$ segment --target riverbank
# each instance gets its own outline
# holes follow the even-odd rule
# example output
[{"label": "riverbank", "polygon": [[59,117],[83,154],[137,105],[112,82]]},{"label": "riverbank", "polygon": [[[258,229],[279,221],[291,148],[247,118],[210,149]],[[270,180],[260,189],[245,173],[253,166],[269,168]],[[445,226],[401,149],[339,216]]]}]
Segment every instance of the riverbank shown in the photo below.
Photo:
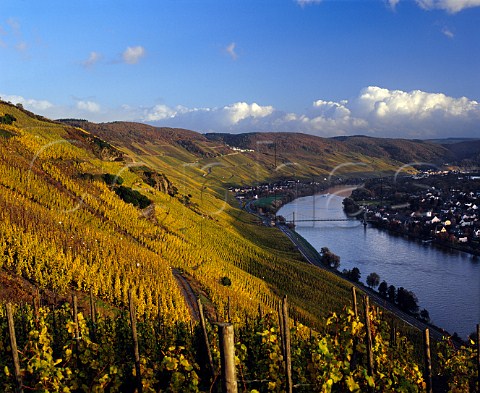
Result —
[{"label": "riverbank", "polygon": [[[422,331],[427,328],[430,329],[430,334],[433,339],[437,341],[441,341],[445,337],[450,335],[447,331],[435,325],[421,321],[414,316],[403,311],[394,304],[389,302],[384,298],[379,295],[379,293],[359,282],[355,282],[350,280],[337,270],[327,266],[322,263],[320,254],[309,242],[294,230],[284,225],[277,226],[290,240],[297,248],[307,262],[319,268],[327,271],[339,277],[348,282],[354,287],[370,297],[375,304],[393,314],[404,322],[413,327]],[[461,344],[459,341],[457,344]]]},{"label": "riverbank", "polygon": [[[344,220],[345,216],[341,197],[317,197],[302,198],[285,206],[278,214],[291,218],[294,211],[296,217],[306,219],[298,221],[295,231],[319,251],[324,246],[341,258],[340,270],[351,270],[356,266],[361,272],[361,281],[365,282],[366,277],[373,272],[380,276],[380,281],[386,281],[389,286],[402,287],[414,292],[418,296],[420,309],[427,309],[434,324],[443,328],[452,333],[456,332],[465,339],[474,329],[480,318],[480,304],[478,280],[480,276],[480,264],[473,261],[469,254],[445,251],[438,248],[423,245],[416,241],[368,226],[367,229],[356,220],[335,222],[335,219]],[[309,222],[309,217],[313,217],[319,222]]]},{"label": "riverbank", "polygon": [[474,257],[480,257],[480,250],[475,250],[457,245],[453,244],[449,244],[434,238],[427,238],[407,232],[386,227],[385,226],[375,222],[370,222],[371,225],[380,230],[385,231],[390,234],[393,234],[407,238],[408,240],[412,240],[426,244],[430,244],[441,249],[462,252],[473,256]]},{"label": "riverbank", "polygon": [[403,177],[376,179],[370,179],[366,181],[364,187],[355,191],[349,199],[348,208],[355,211],[363,207],[369,220],[379,228],[434,244],[439,247],[460,251],[473,255],[480,256],[480,180],[462,176],[457,173],[451,173],[434,174],[423,177]]},{"label": "riverbank", "polygon": [[[284,224],[279,223],[278,227],[296,247],[308,263],[326,271],[348,282],[357,289],[370,297],[374,303],[397,317],[407,324],[417,329],[422,330],[429,328],[433,339],[439,341],[445,336],[451,335],[447,331],[433,324],[419,320],[417,317],[402,310],[396,305],[388,301],[384,298],[376,291],[366,286],[362,283],[349,280],[346,276],[336,269],[325,265],[322,261],[322,257],[316,248],[301,235],[292,228]],[[333,186],[311,196],[320,195],[336,196],[343,198],[349,197],[354,189],[358,186],[355,185]],[[267,224],[268,220],[263,220],[264,224]]]}]

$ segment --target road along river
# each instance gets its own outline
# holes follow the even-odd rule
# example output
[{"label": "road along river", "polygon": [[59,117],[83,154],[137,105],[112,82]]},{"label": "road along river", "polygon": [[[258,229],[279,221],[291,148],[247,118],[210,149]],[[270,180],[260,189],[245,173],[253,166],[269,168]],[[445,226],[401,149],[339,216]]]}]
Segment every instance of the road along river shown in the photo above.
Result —
[{"label": "road along river", "polygon": [[461,252],[440,249],[434,246],[391,234],[371,227],[366,228],[358,221],[300,221],[312,219],[321,220],[346,218],[342,206],[343,194],[338,189],[329,194],[319,194],[297,199],[281,208],[276,214],[284,216],[290,222],[295,215],[296,225],[295,230],[319,251],[323,247],[327,247],[341,258],[340,270],[358,267],[361,273],[361,281],[365,282],[366,278],[371,272],[375,272],[390,285],[413,291],[418,297],[420,307],[428,310],[433,323],[451,333],[456,332],[464,339],[475,330],[476,324],[480,322],[480,260]]}]

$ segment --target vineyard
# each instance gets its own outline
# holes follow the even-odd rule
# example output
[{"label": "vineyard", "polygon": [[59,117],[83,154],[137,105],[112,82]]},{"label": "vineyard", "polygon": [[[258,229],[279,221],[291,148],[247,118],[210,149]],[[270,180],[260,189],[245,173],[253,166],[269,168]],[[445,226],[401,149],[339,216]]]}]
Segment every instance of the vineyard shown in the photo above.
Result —
[{"label": "vineyard", "polygon": [[[9,329],[6,307],[2,307],[0,313],[0,384],[5,392],[22,391],[68,392],[73,391],[128,391],[196,392],[220,390],[223,361],[218,326],[207,322],[203,336],[201,324],[167,323],[161,314],[153,319],[142,315],[135,317],[135,306],[130,319],[127,311],[120,311],[114,316],[100,316],[91,308],[86,316],[77,312],[75,300],[73,308],[67,303],[58,308],[21,306],[10,309],[13,328]],[[389,392],[422,392],[433,386],[434,391],[467,392],[478,391],[478,342],[456,348],[446,339],[434,346],[435,360],[433,378],[424,372],[424,363],[416,360],[413,344],[387,321],[375,307],[368,307],[368,319],[362,319],[349,308],[340,313],[333,313],[327,318],[321,331],[315,331],[288,317],[286,323],[282,312],[265,314],[261,312],[254,318],[235,315],[232,319],[235,335],[233,345],[236,382],[239,392],[364,392],[368,391]],[[18,359],[12,358],[11,336],[16,337]],[[290,373],[286,372],[286,362],[290,367]]]},{"label": "vineyard", "polygon": [[[376,309],[371,309],[374,366],[367,365],[364,322],[343,307],[350,299],[350,285],[339,277],[308,264],[280,230],[262,226],[259,219],[238,208],[234,196],[225,192],[227,182],[249,183],[270,177],[273,170],[239,154],[216,158],[211,144],[203,157],[191,154],[192,144],[161,147],[177,156],[162,155],[151,147],[135,144],[117,147],[82,129],[45,119],[0,101],[0,189],[0,304],[11,301],[24,305],[13,306],[13,323],[8,327],[7,308],[0,307],[0,384],[7,391],[19,390],[19,379],[25,391],[134,391],[140,375],[144,391],[209,391],[220,381],[218,324],[207,324],[208,347],[200,325],[191,323],[191,306],[186,301],[173,272],[184,275],[204,304],[210,321],[231,321],[234,325],[238,384],[242,391],[284,391],[289,383],[285,375],[285,331],[291,332],[291,366],[294,391],[305,391],[420,391],[425,388],[419,333],[401,325],[403,336],[393,332],[391,316],[381,319]],[[473,346],[454,351],[445,341],[432,361],[443,386],[473,386],[475,371]],[[282,331],[277,309],[284,295],[288,295],[292,328]],[[69,305],[71,292],[93,299],[98,312],[79,305],[81,313]],[[37,290],[49,296],[48,307],[30,306]],[[12,357],[12,334],[15,330],[19,361]],[[211,346],[213,366],[206,367],[206,348]],[[138,330],[138,351],[134,350],[132,330]],[[134,303],[137,325],[126,310]],[[21,283],[14,289],[9,282]]]},{"label": "vineyard", "polygon": [[[186,322],[189,317],[188,309],[172,274],[171,268],[184,270],[203,292],[215,309],[221,314],[226,306],[224,299],[230,297],[238,312],[254,315],[260,305],[270,311],[283,294],[288,294],[300,320],[313,326],[319,324],[318,316],[340,310],[348,294],[348,285],[337,277],[303,263],[301,256],[282,234],[272,228],[259,228],[258,219],[230,205],[232,196],[219,198],[216,190],[221,186],[216,167],[210,171],[194,166],[164,168],[166,174],[156,172],[126,158],[118,149],[82,130],[32,117],[14,107],[2,104],[0,109],[16,118],[13,124],[2,126],[10,137],[0,137],[0,267],[11,274],[19,275],[43,290],[50,290],[61,296],[71,290],[89,292],[118,308],[127,305],[127,292],[132,289],[140,312],[151,316],[160,313],[170,322]],[[140,194],[152,202],[143,210],[120,198]],[[153,176],[168,185],[160,187],[152,181]],[[222,285],[222,277],[228,277],[230,285]],[[119,194],[120,186],[131,191]]]}]

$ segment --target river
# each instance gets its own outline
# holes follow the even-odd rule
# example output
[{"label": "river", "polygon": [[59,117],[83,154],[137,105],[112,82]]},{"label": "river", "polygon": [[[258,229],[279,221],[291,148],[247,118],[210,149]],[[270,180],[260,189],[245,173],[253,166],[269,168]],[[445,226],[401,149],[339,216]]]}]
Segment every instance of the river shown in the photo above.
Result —
[{"label": "river", "polygon": [[432,323],[452,333],[457,332],[463,339],[476,330],[476,324],[480,322],[480,259],[474,259],[471,255],[453,250],[445,250],[400,236],[396,236],[369,226],[365,229],[359,221],[305,222],[298,221],[304,219],[346,219],[342,206],[343,197],[349,192],[336,189],[325,195],[319,194],[297,199],[281,208],[277,214],[285,217],[290,222],[295,212],[296,231],[319,251],[323,247],[327,247],[341,258],[340,270],[358,267],[361,273],[361,281],[365,282],[366,278],[371,272],[375,272],[390,285],[401,287],[414,292],[418,297],[420,309],[428,309]]}]

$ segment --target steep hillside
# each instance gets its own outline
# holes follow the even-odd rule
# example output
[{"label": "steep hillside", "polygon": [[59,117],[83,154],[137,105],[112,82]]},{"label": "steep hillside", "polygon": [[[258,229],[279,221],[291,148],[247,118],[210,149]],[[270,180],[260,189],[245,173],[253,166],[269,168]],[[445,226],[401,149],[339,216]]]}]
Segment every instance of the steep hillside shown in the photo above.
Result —
[{"label": "steep hillside", "polygon": [[[252,180],[252,159],[233,152],[211,158],[172,144],[179,135],[176,130],[157,138],[158,145],[144,140],[140,128],[129,134],[126,130],[131,125],[112,126],[130,136],[131,145],[121,145],[128,136],[115,137],[107,126],[98,136],[78,127],[37,118],[11,105],[0,103],[0,117],[5,119],[0,126],[0,265],[3,272],[23,277],[38,287],[59,294],[68,294],[71,290],[92,291],[93,295],[117,307],[125,307],[129,288],[134,291],[139,314],[162,314],[166,320],[188,320],[188,308],[172,273],[172,267],[184,273],[195,288],[205,295],[222,318],[229,297],[233,315],[257,314],[259,304],[265,309],[274,309],[283,295],[288,294],[297,318],[314,325],[319,323],[319,317],[348,303],[349,285],[336,277],[304,263],[301,256],[280,231],[260,226],[256,218],[236,208],[236,201],[222,190],[226,181],[240,175]],[[220,145],[209,141],[200,135],[185,131],[180,138],[189,138],[206,150]],[[142,161],[131,150],[134,143],[155,149],[155,156],[142,150]],[[266,178],[266,172],[258,165],[259,173]],[[162,139],[169,142],[167,148],[161,146]],[[228,278],[232,285],[225,285],[224,277]],[[1,285],[8,285],[9,280],[0,280]],[[221,157],[223,165],[217,163],[217,157]],[[0,294],[16,292],[1,290]]]}]

